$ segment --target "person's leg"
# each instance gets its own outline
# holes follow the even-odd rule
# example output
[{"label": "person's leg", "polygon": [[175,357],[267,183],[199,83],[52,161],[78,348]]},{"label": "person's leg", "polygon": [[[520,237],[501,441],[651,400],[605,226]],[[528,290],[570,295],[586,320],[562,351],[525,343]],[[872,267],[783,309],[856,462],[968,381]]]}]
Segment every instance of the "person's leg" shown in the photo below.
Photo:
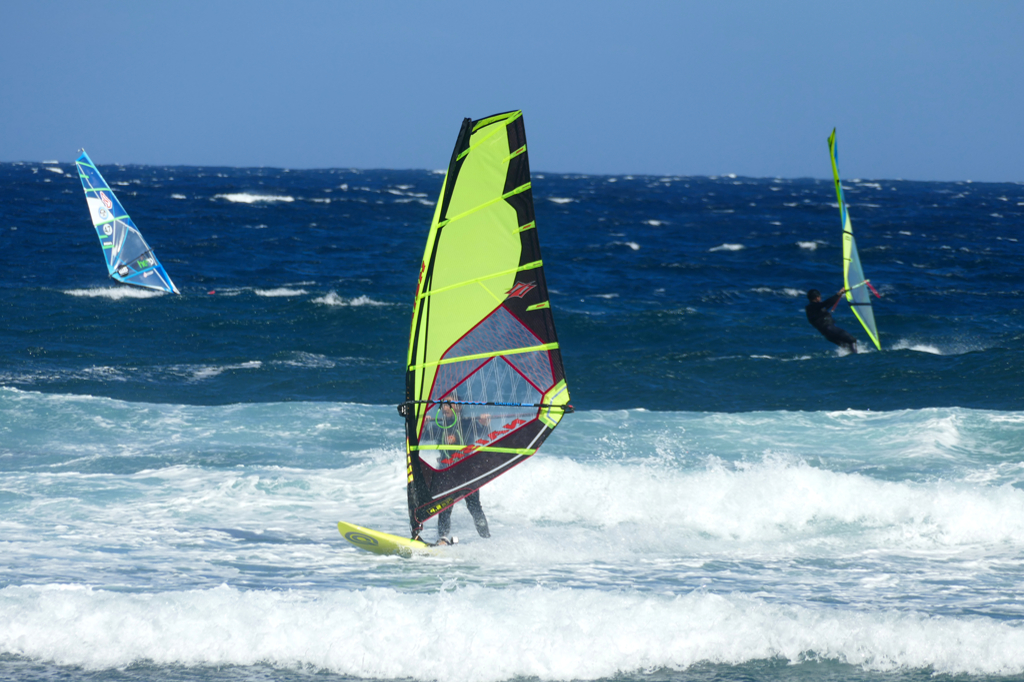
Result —
[{"label": "person's leg", "polygon": [[446,538],[450,533],[450,522],[452,510],[452,506],[451,505],[438,514],[438,538]]},{"label": "person's leg", "polygon": [[490,537],[488,524],[480,500],[480,494],[478,490],[465,498],[467,506],[473,518],[478,534],[482,537],[486,538]]},{"label": "person's leg", "polygon": [[828,328],[821,333],[831,342],[852,353],[857,353],[856,339],[851,334],[840,328],[834,326]]},{"label": "person's leg", "polygon": [[851,353],[856,354],[858,351],[856,338],[846,331],[841,329],[837,329],[840,335],[842,341],[842,345],[848,349]]}]

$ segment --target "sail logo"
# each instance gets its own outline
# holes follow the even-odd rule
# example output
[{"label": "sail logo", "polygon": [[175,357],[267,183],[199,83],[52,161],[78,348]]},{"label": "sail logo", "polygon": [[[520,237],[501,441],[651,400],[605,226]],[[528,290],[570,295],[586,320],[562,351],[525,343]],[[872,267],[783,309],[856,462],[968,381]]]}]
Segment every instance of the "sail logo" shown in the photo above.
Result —
[{"label": "sail logo", "polygon": [[102,202],[107,209],[112,209],[112,203],[111,201],[104,192],[100,192],[100,197]]},{"label": "sail logo", "polygon": [[489,433],[486,438],[481,438],[449,456],[441,460],[441,464],[451,465],[456,463],[475,453],[480,446],[485,446],[497,440],[527,423],[524,419],[517,419],[505,424],[498,430]]},{"label": "sail logo", "polygon": [[449,497],[439,501],[427,510],[428,515],[433,515],[438,513],[447,507],[454,503],[452,497]]},{"label": "sail logo", "polygon": [[108,211],[104,208],[100,208],[98,212],[99,215],[101,219],[105,220],[109,215]]},{"label": "sail logo", "polygon": [[109,236],[111,235],[113,231],[111,225],[108,224],[103,226],[103,231],[105,235]]},{"label": "sail logo", "polygon": [[536,287],[536,283],[532,282],[528,283],[524,282],[517,282],[513,288],[507,292],[507,297],[509,298],[513,297],[522,298],[530,291]]}]

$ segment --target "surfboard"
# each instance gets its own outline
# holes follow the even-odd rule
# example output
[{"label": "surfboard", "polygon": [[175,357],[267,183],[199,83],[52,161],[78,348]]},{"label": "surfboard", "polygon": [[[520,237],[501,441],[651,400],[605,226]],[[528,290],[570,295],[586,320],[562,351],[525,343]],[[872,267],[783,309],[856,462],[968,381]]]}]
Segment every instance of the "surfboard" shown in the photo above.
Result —
[{"label": "surfboard", "polygon": [[411,539],[340,521],[338,527],[341,534],[347,541],[358,548],[382,555],[399,555],[407,558],[417,553],[437,551],[436,547],[418,540]]}]

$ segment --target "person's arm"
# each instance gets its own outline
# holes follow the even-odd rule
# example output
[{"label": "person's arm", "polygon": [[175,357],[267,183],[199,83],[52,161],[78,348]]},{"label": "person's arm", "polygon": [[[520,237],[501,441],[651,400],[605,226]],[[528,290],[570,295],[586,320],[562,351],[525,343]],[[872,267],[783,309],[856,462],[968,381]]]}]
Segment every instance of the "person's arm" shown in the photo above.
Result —
[{"label": "person's arm", "polygon": [[821,303],[821,309],[828,309],[832,307],[837,304],[841,297],[845,292],[846,290],[845,287],[838,292],[826,300]]}]

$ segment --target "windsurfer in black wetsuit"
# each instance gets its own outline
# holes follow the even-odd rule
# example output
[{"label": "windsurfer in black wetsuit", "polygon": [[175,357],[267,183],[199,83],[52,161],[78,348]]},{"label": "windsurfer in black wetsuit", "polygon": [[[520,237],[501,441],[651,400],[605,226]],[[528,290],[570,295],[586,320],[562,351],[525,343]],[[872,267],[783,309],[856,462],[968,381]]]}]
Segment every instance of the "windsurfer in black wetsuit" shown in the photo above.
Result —
[{"label": "windsurfer in black wetsuit", "polygon": [[[474,421],[483,428],[489,431],[490,415],[483,414],[475,418],[462,416],[462,404],[442,403],[435,421],[445,434],[444,439],[449,445],[466,445],[466,434],[470,434]],[[464,498],[479,535],[484,538],[490,538],[487,520],[482,508],[479,489]],[[452,504],[438,514],[438,544],[449,544],[453,541],[449,537],[453,505]],[[440,464],[449,465],[454,464],[460,456],[458,451],[447,450]]]},{"label": "windsurfer in black wetsuit", "polygon": [[846,290],[844,286],[839,292],[822,302],[819,290],[812,289],[807,292],[809,302],[805,309],[808,320],[826,339],[852,353],[857,354],[857,341],[851,334],[836,326],[830,312],[831,308],[835,305]]}]

